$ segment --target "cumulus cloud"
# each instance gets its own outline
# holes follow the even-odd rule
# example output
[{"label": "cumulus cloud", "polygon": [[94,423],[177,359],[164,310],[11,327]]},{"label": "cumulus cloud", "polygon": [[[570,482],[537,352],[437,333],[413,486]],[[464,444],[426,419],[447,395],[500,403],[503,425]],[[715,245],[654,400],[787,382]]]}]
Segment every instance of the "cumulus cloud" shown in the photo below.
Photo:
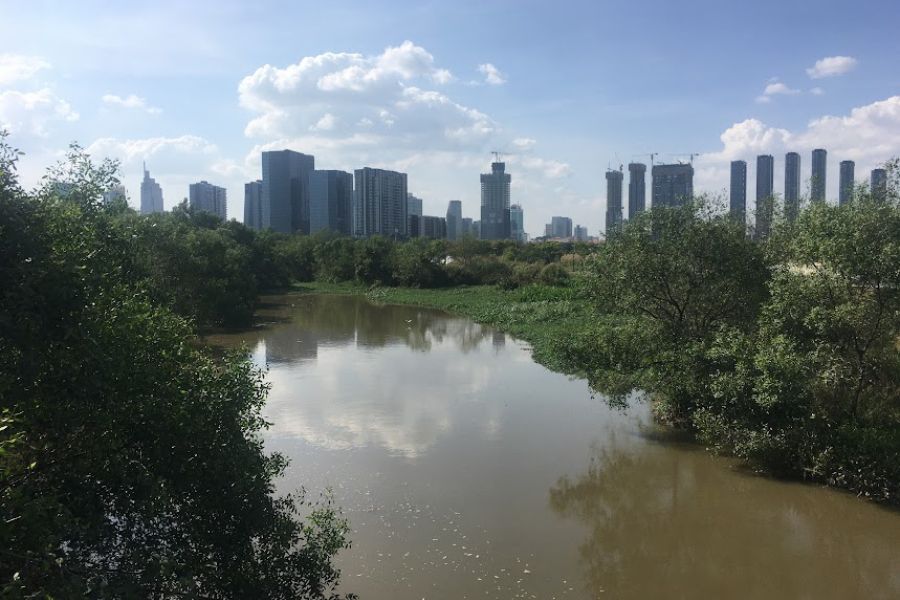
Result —
[{"label": "cumulus cloud", "polygon": [[[728,161],[740,159],[747,160],[749,165],[758,154],[774,154],[778,163],[786,151],[798,151],[805,157],[814,148],[828,149],[830,163],[846,159],[856,161],[857,173],[865,173],[889,159],[900,155],[900,96],[892,97],[853,109],[848,114],[824,116],[810,121],[805,129],[796,131],[770,126],[757,119],[749,119],[736,123],[721,134],[722,147],[717,151],[705,154],[694,164],[697,171],[697,188],[709,191],[725,189],[728,185],[727,176]],[[831,181],[836,169],[832,166],[829,170],[829,197],[836,194],[836,181]],[[808,169],[808,159],[804,159],[803,168]]]},{"label": "cumulus cloud", "polygon": [[524,137],[520,137],[512,140],[513,147],[520,151],[524,151],[523,152],[532,150],[537,143],[535,139]]},{"label": "cumulus cloud", "polygon": [[45,137],[49,135],[49,125],[54,122],[71,122],[79,119],[78,113],[74,111],[69,103],[56,96],[48,87],[36,91],[26,92],[11,90],[0,93],[0,128],[5,129],[14,134],[34,135],[40,137]]},{"label": "cumulus cloud", "polygon": [[489,63],[479,64],[478,70],[485,76],[485,83],[492,85],[501,85],[507,82],[505,75],[500,72],[493,64]]},{"label": "cumulus cloud", "polygon": [[858,62],[855,58],[847,56],[833,56],[823,58],[819,60],[811,67],[806,69],[806,72],[810,78],[817,79],[836,76],[844,74],[855,68]]},{"label": "cumulus cloud", "polygon": [[102,98],[103,103],[110,106],[132,109],[136,109],[144,111],[150,114],[158,114],[162,112],[160,108],[155,107],[148,105],[145,99],[133,94],[123,97],[111,94],[105,94]]},{"label": "cumulus cloud", "polygon": [[775,80],[770,80],[764,89],[763,93],[755,99],[759,103],[766,103],[770,102],[773,96],[782,95],[795,95],[801,92],[797,89],[792,88],[782,82]]},{"label": "cumulus cloud", "polygon": [[49,63],[39,57],[6,53],[8,54],[0,54],[0,85],[8,85],[14,82],[29,79],[42,69],[46,69],[50,67]]},{"label": "cumulus cloud", "polygon": [[161,154],[178,154],[211,155],[217,153],[217,146],[201,137],[192,135],[183,135],[178,137],[158,137],[138,139],[101,138],[93,142],[86,150],[91,154],[119,159],[125,162],[148,159]]}]

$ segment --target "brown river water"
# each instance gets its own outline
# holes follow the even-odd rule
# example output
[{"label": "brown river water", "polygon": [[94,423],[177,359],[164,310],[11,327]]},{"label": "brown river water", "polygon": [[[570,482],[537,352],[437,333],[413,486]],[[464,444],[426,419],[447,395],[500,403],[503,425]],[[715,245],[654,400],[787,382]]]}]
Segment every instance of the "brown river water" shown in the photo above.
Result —
[{"label": "brown river water", "polygon": [[342,589],[366,599],[585,598],[900,598],[900,514],[842,493],[814,486],[777,481],[748,473],[732,460],[711,456],[697,446],[676,442],[652,425],[647,405],[636,402],[627,412],[608,408],[602,398],[592,396],[585,382],[554,373],[532,361],[527,344],[490,328],[442,312],[419,308],[373,305],[359,297],[296,295],[267,298],[258,318],[263,325],[249,332],[216,336],[208,341],[225,347],[246,343],[259,366],[266,367],[271,390],[264,414],[272,424],[265,437],[266,447],[292,459],[278,490],[288,493],[303,485],[313,497],[329,488],[352,526],[352,548],[341,553]]}]

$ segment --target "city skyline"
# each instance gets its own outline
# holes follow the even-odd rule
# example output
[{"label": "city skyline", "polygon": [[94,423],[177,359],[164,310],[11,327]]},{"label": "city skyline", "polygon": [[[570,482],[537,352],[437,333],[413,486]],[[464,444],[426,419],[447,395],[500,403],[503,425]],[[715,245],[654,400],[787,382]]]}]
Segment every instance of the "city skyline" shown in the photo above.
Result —
[{"label": "city skyline", "polygon": [[[810,175],[812,148],[827,148],[831,159],[826,190],[829,201],[838,200],[839,160],[854,160],[859,182],[883,161],[900,153],[900,89],[883,73],[890,72],[898,44],[890,26],[900,15],[895,2],[861,2],[856,10],[879,15],[878,19],[845,20],[842,4],[823,0],[815,9],[766,2],[729,11],[756,37],[736,34],[722,15],[692,2],[677,7],[651,0],[609,19],[607,7],[581,1],[550,6],[534,2],[433,6],[425,13],[402,4],[379,2],[306,10],[300,6],[251,6],[226,1],[214,5],[201,2],[153,6],[59,5],[51,12],[36,5],[15,5],[17,26],[0,22],[5,48],[0,63],[0,122],[11,130],[11,142],[26,152],[22,180],[32,186],[74,139],[96,156],[122,159],[122,178],[133,206],[138,207],[141,161],[146,160],[162,190],[167,210],[182,200],[189,184],[203,179],[227,188],[228,214],[241,218],[244,183],[257,179],[261,152],[287,148],[316,156],[326,168],[350,172],[363,165],[409,173],[409,190],[425,200],[425,213],[443,214],[449,200],[458,199],[470,210],[478,205],[480,191],[470,173],[489,171],[491,150],[500,150],[513,177],[511,195],[529,215],[526,231],[534,237],[555,212],[563,211],[594,232],[605,230],[606,192],[601,176],[608,163],[649,162],[647,154],[658,153],[658,162],[686,161],[693,152],[696,192],[727,193],[731,160],[748,160],[748,179],[755,181],[755,155],[772,154],[779,174],[787,151],[800,152],[804,195]],[[701,42],[673,56],[670,48],[685,35]],[[514,53],[502,42],[524,38],[537,40]],[[159,44],[148,32],[164,30],[177,44]],[[303,36],[285,36],[301,16],[307,27]],[[233,39],[255,39],[254,44],[233,44]],[[499,31],[489,26],[500,18],[505,26]]]}]

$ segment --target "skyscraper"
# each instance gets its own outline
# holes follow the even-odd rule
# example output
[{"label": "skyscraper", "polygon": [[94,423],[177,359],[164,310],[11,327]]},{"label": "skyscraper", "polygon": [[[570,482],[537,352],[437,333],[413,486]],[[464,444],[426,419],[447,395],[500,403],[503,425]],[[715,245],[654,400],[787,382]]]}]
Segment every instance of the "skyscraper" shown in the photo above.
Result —
[{"label": "skyscraper", "polygon": [[801,158],[799,154],[795,152],[788,152],[785,157],[784,209],[786,218],[789,222],[793,222],[799,214],[800,197],[801,167]]},{"label": "skyscraper", "polygon": [[462,237],[462,214],[461,201],[457,200],[450,200],[448,206],[446,217],[447,240],[456,240]]},{"label": "skyscraper", "polygon": [[547,237],[563,239],[571,238],[573,231],[571,218],[559,216],[552,216],[550,225],[549,223],[545,230]]},{"label": "skyscraper", "polygon": [[812,172],[810,184],[810,200],[813,202],[824,202],[826,197],[827,153],[825,149],[814,149],[812,152]]},{"label": "skyscraper", "polygon": [[511,231],[510,224],[510,193],[511,175],[505,172],[505,162],[493,162],[491,166],[493,171],[489,174],[481,174],[481,218],[480,231],[481,239],[488,240],[509,239]]},{"label": "skyscraper", "polygon": [[756,169],[756,236],[760,239],[768,237],[771,227],[774,205],[774,159],[772,155],[758,155]]},{"label": "skyscraper", "polygon": [[347,172],[336,170],[314,170],[309,173],[309,234],[327,230],[344,235],[352,235],[353,175]]},{"label": "skyscraper", "polygon": [[227,214],[226,189],[222,187],[211,184],[205,181],[189,185],[189,205],[193,210],[207,212],[217,216],[223,220],[227,220]]},{"label": "skyscraper", "polygon": [[747,165],[745,161],[741,160],[736,160],[731,162],[730,169],[730,184],[729,213],[732,219],[744,226],[746,225],[746,202],[747,180]]},{"label": "skyscraper", "polygon": [[848,160],[840,161],[839,196],[839,205],[843,205],[851,201],[853,196],[855,181],[855,165],[854,161]]},{"label": "skyscraper", "polygon": [[432,239],[446,239],[447,235],[447,226],[445,218],[436,216],[423,216],[421,220],[422,226],[420,235],[425,238]]},{"label": "skyscraper", "polygon": [[118,184],[111,187],[110,189],[103,193],[102,198],[103,204],[108,206],[118,201],[127,202],[127,195],[125,187],[120,184]]},{"label": "skyscraper", "polygon": [[870,178],[870,188],[872,196],[875,199],[883,201],[887,195],[887,171],[883,168],[876,168],[871,171]]},{"label": "skyscraper", "polygon": [[309,172],[314,171],[314,157],[290,150],[262,152],[262,206],[263,222],[262,227],[283,233],[298,231],[309,233],[309,205],[308,184]]},{"label": "skyscraper", "polygon": [[510,205],[510,216],[511,238],[512,239],[520,243],[525,243],[524,220],[524,213],[522,207],[517,204]]},{"label": "skyscraper", "polygon": [[628,220],[632,219],[638,214],[646,209],[646,194],[645,183],[646,165],[641,163],[631,163],[628,165],[629,173],[628,204]]},{"label": "skyscraper", "polygon": [[606,233],[608,237],[620,229],[622,222],[622,212],[623,172],[614,170],[607,170],[605,177],[607,181],[607,199],[606,222]]},{"label": "skyscraper", "polygon": [[150,214],[164,211],[162,189],[155,179],[151,178],[149,172],[146,168],[145,162],[143,170],[144,176],[141,185],[141,199],[140,210],[141,214]]},{"label": "skyscraper", "polygon": [[574,237],[575,241],[580,242],[585,242],[589,241],[588,228],[580,225],[576,225],[574,229]]},{"label": "skyscraper", "polygon": [[361,237],[380,235],[396,238],[402,238],[408,235],[409,216],[408,207],[407,174],[393,171],[366,167],[355,171],[354,210],[354,236]]},{"label": "skyscraper", "polygon": [[[423,200],[409,192],[407,195],[407,204],[408,224],[409,230],[408,235],[411,237],[419,237],[421,234],[421,220],[423,216]],[[415,227],[416,232],[414,235],[412,228]]]},{"label": "skyscraper", "polygon": [[262,180],[245,183],[244,204],[244,225],[255,230],[261,230],[263,226],[262,197]]},{"label": "skyscraper", "polygon": [[473,223],[473,219],[464,217],[462,220],[462,237],[475,237],[475,233]]},{"label": "skyscraper", "polygon": [[673,207],[682,205],[693,198],[693,167],[689,164],[671,164],[667,165],[656,165],[652,167],[652,207]]}]

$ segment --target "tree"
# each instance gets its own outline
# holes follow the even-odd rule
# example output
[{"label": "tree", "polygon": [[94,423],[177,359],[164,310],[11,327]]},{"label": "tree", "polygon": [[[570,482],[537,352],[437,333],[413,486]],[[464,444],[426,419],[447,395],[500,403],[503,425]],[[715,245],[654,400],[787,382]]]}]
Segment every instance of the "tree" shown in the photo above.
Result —
[{"label": "tree", "polygon": [[599,330],[591,333],[580,359],[587,364],[592,383],[599,389],[620,395],[635,388],[658,392],[663,416],[674,422],[686,422],[706,393],[706,377],[718,368],[706,353],[714,333],[723,328],[751,329],[760,306],[766,298],[769,269],[761,248],[745,237],[743,229],[724,218],[712,215],[707,206],[698,201],[679,208],[656,208],[637,217],[603,246],[590,264],[590,294],[599,314]]},{"label": "tree", "polygon": [[[16,153],[0,143],[0,277],[4,282],[0,303],[0,397],[0,590],[4,597],[68,597],[333,598],[338,575],[330,560],[346,543],[347,525],[329,504],[309,506],[302,496],[274,496],[274,480],[284,471],[285,458],[263,452],[260,432],[266,425],[259,413],[266,391],[261,376],[242,354],[217,359],[195,344],[190,323],[153,301],[141,278],[132,277],[134,245],[98,202],[114,171],[109,162],[96,168],[77,147],[63,169],[72,175],[62,181],[74,192],[61,197],[46,187],[34,197],[22,192],[14,176]],[[312,511],[305,523],[298,518],[301,509]]]}]

